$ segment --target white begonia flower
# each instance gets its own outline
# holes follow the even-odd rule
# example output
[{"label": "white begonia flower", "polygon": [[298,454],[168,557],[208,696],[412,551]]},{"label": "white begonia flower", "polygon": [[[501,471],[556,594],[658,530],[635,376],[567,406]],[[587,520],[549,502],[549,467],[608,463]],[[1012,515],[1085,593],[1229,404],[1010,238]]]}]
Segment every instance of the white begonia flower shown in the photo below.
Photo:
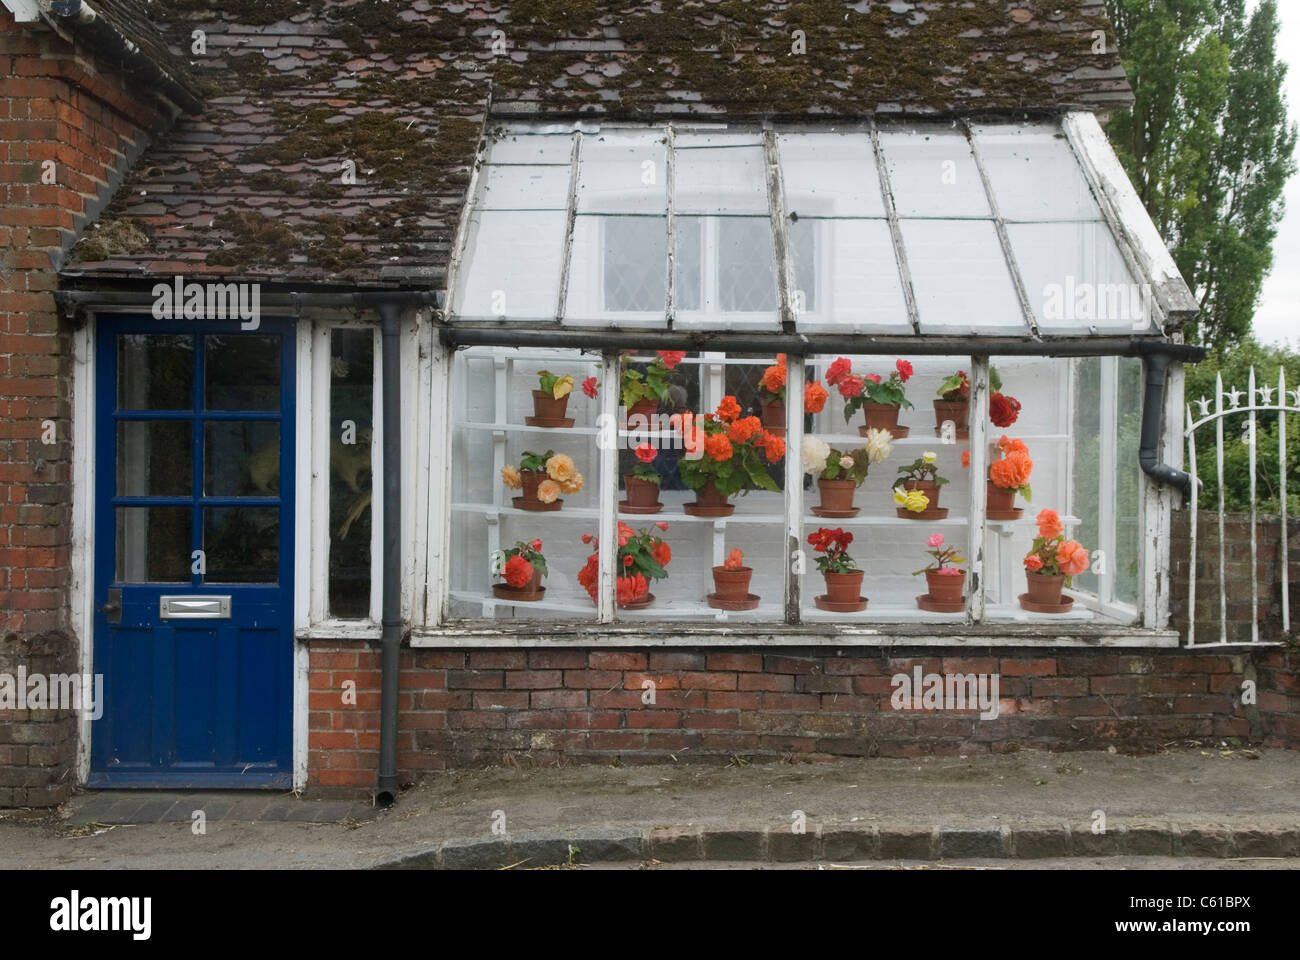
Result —
[{"label": "white begonia flower", "polygon": [[854,465],[854,461],[852,457],[844,454],[839,460],[840,467],[846,470],[851,469]]},{"label": "white begonia flower", "polygon": [[864,446],[870,464],[877,464],[885,460],[892,453],[893,437],[889,431],[876,428],[872,428],[868,430]]},{"label": "white begonia flower", "polygon": [[807,434],[803,439],[802,446],[802,460],[804,471],[808,473],[819,473],[825,469],[826,461],[830,454],[829,444],[817,437]]},{"label": "white begonia flower", "polygon": [[923,453],[923,461],[928,464],[933,464],[937,462],[937,454],[932,451],[927,451]]}]

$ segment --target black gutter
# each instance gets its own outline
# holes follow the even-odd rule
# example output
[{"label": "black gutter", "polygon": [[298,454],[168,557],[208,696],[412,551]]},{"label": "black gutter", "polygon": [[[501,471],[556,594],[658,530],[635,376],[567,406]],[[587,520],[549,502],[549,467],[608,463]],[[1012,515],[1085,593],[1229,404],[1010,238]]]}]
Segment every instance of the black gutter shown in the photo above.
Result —
[{"label": "black gutter", "polygon": [[[430,290],[412,291],[407,290],[357,289],[348,291],[303,293],[288,291],[261,291],[258,298],[261,305],[276,308],[375,308],[386,301],[408,307],[441,307],[443,300],[443,291]],[[57,303],[67,307],[83,308],[106,307],[125,307],[148,308],[157,300],[149,287],[126,291],[108,291],[69,289],[55,291],[53,295]],[[257,281],[223,280],[217,277],[196,278],[190,281],[205,285],[209,283],[252,283]]]},{"label": "black gutter", "polygon": [[395,801],[399,787],[396,753],[399,681],[399,658],[404,626],[400,603],[401,541],[401,411],[399,341],[400,304],[389,299],[380,301],[382,357],[383,489],[382,534],[383,553],[380,759],[376,800],[379,806],[388,807]]},{"label": "black gutter", "polygon": [[726,350],[734,353],[785,354],[800,356],[822,353],[910,355],[931,356],[1040,356],[1065,357],[1118,356],[1132,357],[1161,356],[1184,362],[1198,362],[1205,357],[1206,349],[1153,338],[1116,337],[1112,338],[1061,339],[973,338],[913,336],[893,337],[834,334],[738,334],[722,332],[651,330],[578,330],[549,327],[523,329],[498,325],[472,326],[458,324],[440,327],[441,342],[452,348],[484,345],[601,350],[648,350],[655,349]]},{"label": "black gutter", "polygon": [[149,87],[160,89],[165,96],[188,113],[197,114],[202,112],[204,105],[197,89],[171,73],[144,52],[140,46],[124,34],[108,19],[83,0],[53,0],[47,18],[76,36],[117,66],[125,73],[140,79]]},{"label": "black gutter", "polygon": [[1142,470],[1156,482],[1178,488],[1185,497],[1191,492],[1193,478],[1188,474],[1162,462],[1159,456],[1159,449],[1164,411],[1167,373],[1171,358],[1162,354],[1152,354],[1146,358],[1146,386],[1143,405],[1141,431],[1139,447],[1139,462]]}]

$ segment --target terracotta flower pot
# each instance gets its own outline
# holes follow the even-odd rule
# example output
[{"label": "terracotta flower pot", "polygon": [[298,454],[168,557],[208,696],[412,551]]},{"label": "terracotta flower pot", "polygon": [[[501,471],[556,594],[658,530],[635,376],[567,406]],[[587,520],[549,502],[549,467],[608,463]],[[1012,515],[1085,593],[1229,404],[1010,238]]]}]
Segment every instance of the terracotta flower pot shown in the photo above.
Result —
[{"label": "terracotta flower pot", "polygon": [[991,481],[988,481],[986,487],[986,510],[991,513],[1010,513],[1014,508],[1016,490],[999,487]]},{"label": "terracotta flower pot", "polygon": [[862,407],[867,429],[873,428],[887,430],[894,434],[898,429],[898,419],[900,411],[900,404],[882,404],[870,402],[865,402]]},{"label": "terracotta flower pot", "polygon": [[826,583],[826,597],[832,603],[857,603],[861,596],[861,589],[865,571],[857,570],[847,573],[840,573],[822,572]]},{"label": "terracotta flower pot", "polygon": [[624,506],[639,510],[658,512],[663,506],[658,499],[661,485],[641,479],[632,474],[628,474],[623,477],[626,491]]},{"label": "terracotta flower pot", "polygon": [[717,599],[727,601],[742,601],[747,599],[749,595],[749,588],[753,570],[749,567],[741,567],[737,569],[728,569],[724,566],[713,566],[712,571],[715,587],[715,595]]},{"label": "terracotta flower pot", "polygon": [[683,508],[688,515],[714,517],[731,515],[736,507],[729,503],[727,497],[718,492],[711,477],[696,493],[696,499],[694,503],[686,503]]},{"label": "terracotta flower pot", "polygon": [[786,434],[786,411],[784,401],[778,399],[769,401],[762,401],[761,406],[761,419],[764,430],[783,438]]},{"label": "terracotta flower pot", "polygon": [[1047,575],[1026,570],[1027,584],[1027,597],[1032,603],[1054,605],[1060,605],[1062,601],[1062,593],[1065,579],[1064,575]]},{"label": "terracotta flower pot", "polygon": [[[627,421],[624,425],[624,429],[649,429],[653,424],[653,417],[658,408],[658,400],[654,398],[646,398],[635,403],[627,410]],[[639,423],[634,421],[643,416],[645,423]]]},{"label": "terracotta flower pot", "polygon": [[540,600],[544,595],[545,591],[542,585],[542,575],[540,570],[534,567],[533,575],[529,583],[522,587],[514,587],[505,583],[493,584],[493,592],[495,597],[522,602],[532,602]]},{"label": "terracotta flower pot", "polygon": [[959,602],[963,600],[966,571],[953,575],[941,574],[934,570],[926,570],[926,576],[928,587],[928,595],[930,599],[941,602]]},{"label": "terracotta flower pot", "polygon": [[817,481],[820,494],[820,505],[813,511],[819,515],[841,517],[856,516],[860,511],[853,503],[857,485],[853,480],[830,480],[819,477]]},{"label": "terracotta flower pot", "polygon": [[953,421],[956,430],[955,439],[960,440],[969,439],[969,400],[955,401],[935,400],[934,405],[936,424],[936,436],[942,436],[943,424],[947,421]]},{"label": "terracotta flower pot", "polygon": [[542,390],[533,390],[532,394],[534,403],[534,414],[536,418],[543,420],[566,420],[566,411],[569,394],[557,399]]},{"label": "terracotta flower pot", "polygon": [[517,508],[533,511],[552,511],[561,509],[563,505],[563,500],[558,498],[550,503],[543,502],[538,495],[538,489],[542,482],[548,479],[547,474],[543,471],[530,471],[521,469],[519,473],[521,481],[521,495],[513,498],[512,504]]}]

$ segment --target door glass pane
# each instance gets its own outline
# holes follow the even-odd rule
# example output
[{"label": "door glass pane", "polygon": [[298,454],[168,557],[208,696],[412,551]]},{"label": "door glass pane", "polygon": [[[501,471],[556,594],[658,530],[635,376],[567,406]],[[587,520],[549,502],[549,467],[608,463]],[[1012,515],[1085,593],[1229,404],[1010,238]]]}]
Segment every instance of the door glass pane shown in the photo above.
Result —
[{"label": "door glass pane", "polygon": [[275,583],[278,579],[279,510],[275,507],[220,507],[204,509],[204,547],[206,554],[206,583]]},{"label": "door glass pane", "polygon": [[119,582],[189,582],[191,562],[191,513],[188,507],[118,507],[116,511],[116,555],[115,580]]},{"label": "door glass pane", "polygon": [[191,493],[192,479],[191,421],[120,421],[117,425],[117,495],[122,496],[187,496]]},{"label": "door glass pane", "polygon": [[332,332],[330,393],[329,572],[329,615],[348,618],[366,617],[370,611],[371,588],[372,476],[374,337],[372,329],[340,329]]},{"label": "door glass pane", "polygon": [[189,336],[142,334],[129,334],[118,337],[118,409],[192,410],[193,358],[193,338]]},{"label": "door glass pane", "polygon": [[280,338],[273,335],[238,334],[234,335],[212,335],[205,338],[205,405],[207,410],[278,410],[280,405]]},{"label": "door glass pane", "polygon": [[204,488],[207,496],[249,496],[272,497],[279,495],[280,452],[279,423],[272,421],[210,421],[205,425]]}]

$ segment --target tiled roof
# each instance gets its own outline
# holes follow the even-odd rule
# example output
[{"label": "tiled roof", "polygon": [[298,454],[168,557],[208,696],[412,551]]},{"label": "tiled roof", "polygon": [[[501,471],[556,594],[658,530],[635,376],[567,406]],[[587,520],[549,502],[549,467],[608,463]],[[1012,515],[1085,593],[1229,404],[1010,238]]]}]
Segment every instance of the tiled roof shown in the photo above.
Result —
[{"label": "tiled roof", "polygon": [[[148,9],[176,51],[184,51],[208,101],[204,115],[181,119],[167,138],[144,156],[99,226],[105,232],[127,219],[148,233],[149,243],[81,245],[100,260],[69,264],[64,275],[142,276],[208,272],[271,280],[346,284],[440,284],[487,115],[557,115],[636,119],[806,118],[1007,113],[1126,105],[1132,98],[1100,0],[937,0],[758,2],[726,0],[443,2],[428,0],[314,0],[153,0]],[[189,54],[196,30],[202,30],[207,53]],[[356,163],[356,184],[342,182],[345,159]]]}]

